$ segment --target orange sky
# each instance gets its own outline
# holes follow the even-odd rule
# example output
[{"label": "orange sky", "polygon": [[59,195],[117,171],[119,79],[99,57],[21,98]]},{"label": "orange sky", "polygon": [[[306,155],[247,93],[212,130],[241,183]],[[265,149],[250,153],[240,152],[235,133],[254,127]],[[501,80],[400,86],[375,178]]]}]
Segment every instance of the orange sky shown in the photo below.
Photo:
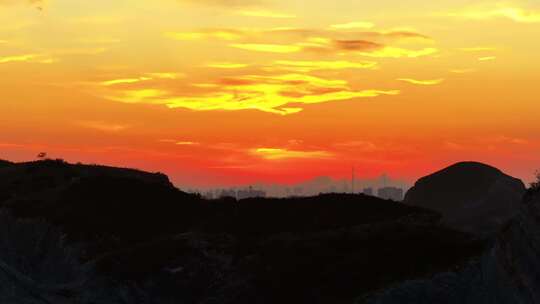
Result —
[{"label": "orange sky", "polygon": [[477,1],[455,0],[428,1],[412,0],[351,1],[293,0],[169,0],[91,1],[55,0],[44,1],[0,0],[0,157],[17,161],[34,159],[38,152],[45,151],[51,156],[69,160],[131,167],[168,173],[178,185],[201,186],[243,184],[258,181],[291,183],[322,175],[345,177],[354,164],[360,177],[374,177],[384,172],[410,181],[458,160],[485,161],[527,181],[540,166],[540,109],[538,81],[540,66],[540,4],[535,1]]}]

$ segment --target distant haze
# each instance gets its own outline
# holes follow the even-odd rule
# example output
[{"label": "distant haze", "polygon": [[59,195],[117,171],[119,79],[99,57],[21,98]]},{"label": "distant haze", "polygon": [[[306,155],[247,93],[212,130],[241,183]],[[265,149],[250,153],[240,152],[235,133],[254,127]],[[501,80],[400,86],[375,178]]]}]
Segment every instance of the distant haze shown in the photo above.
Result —
[{"label": "distant haze", "polygon": [[[184,187],[180,186],[181,190],[192,192],[200,192],[204,194],[209,191],[218,192],[231,189],[238,190],[249,189],[250,186],[253,190],[261,190],[266,192],[267,196],[274,197],[303,196],[308,196],[317,195],[321,193],[348,193],[352,192],[352,179],[339,179],[326,176],[320,176],[303,182],[290,184],[266,183],[257,183],[246,185],[199,188]],[[406,181],[392,178],[385,174],[374,178],[363,178],[355,179],[354,193],[361,193],[366,188],[372,188],[375,194],[379,188],[386,187],[395,187],[403,189],[405,191],[411,187],[410,183]]]}]

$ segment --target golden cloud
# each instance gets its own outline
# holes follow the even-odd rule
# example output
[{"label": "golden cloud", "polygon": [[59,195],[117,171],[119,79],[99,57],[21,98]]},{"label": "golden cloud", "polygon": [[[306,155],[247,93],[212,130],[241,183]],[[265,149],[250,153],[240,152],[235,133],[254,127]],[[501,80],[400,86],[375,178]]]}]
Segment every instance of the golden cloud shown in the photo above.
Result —
[{"label": "golden cloud", "polygon": [[331,28],[336,29],[342,29],[346,30],[355,29],[369,29],[374,27],[375,26],[373,23],[369,22],[348,22],[350,23],[337,24],[331,25]]},{"label": "golden cloud", "polygon": [[202,31],[192,32],[167,32],[163,34],[167,37],[176,40],[182,40],[186,41],[193,40],[216,39],[229,41],[236,40],[243,38],[246,34],[244,31],[231,29],[207,29]]},{"label": "golden cloud", "polygon": [[124,130],[130,127],[129,125],[112,123],[109,123],[101,121],[80,121],[76,123],[83,127],[93,129],[104,132],[119,132]]},{"label": "golden cloud", "polygon": [[520,23],[540,23],[540,11],[536,10],[530,10],[517,7],[498,5],[499,6],[488,8],[490,7],[483,7],[468,9],[462,11],[450,13],[448,15],[453,17],[457,17],[476,20],[486,20],[496,18],[504,18]]},{"label": "golden cloud", "polygon": [[275,160],[298,159],[326,159],[333,158],[334,155],[332,153],[325,151],[308,151],[290,150],[282,148],[256,148],[249,151],[252,155],[268,160]]},{"label": "golden cloud", "polygon": [[452,73],[459,74],[463,74],[472,73],[476,71],[476,69],[468,68],[470,69],[453,69],[449,71]]},{"label": "golden cloud", "polygon": [[179,141],[175,142],[175,145],[184,146],[188,146],[199,145],[199,143],[191,141]]},{"label": "golden cloud", "polygon": [[107,86],[111,86],[121,84],[130,84],[145,81],[153,79],[149,77],[139,77],[137,78],[133,78],[119,79],[115,79],[102,82],[101,83],[102,85]]},{"label": "golden cloud", "polygon": [[309,72],[319,70],[330,70],[353,69],[374,69],[378,66],[377,62],[367,61],[358,62],[342,61],[291,61],[281,60],[274,62],[274,66],[282,67],[286,69],[293,70],[299,72]]},{"label": "golden cloud", "polygon": [[360,54],[367,57],[382,58],[415,58],[428,56],[433,55],[439,52],[439,50],[435,48],[425,48],[416,50],[394,47],[383,47],[383,48],[370,51],[359,52]]},{"label": "golden cloud", "polygon": [[424,80],[420,80],[408,78],[399,78],[398,81],[406,82],[407,83],[417,85],[423,85],[427,86],[432,85],[436,85],[440,84],[445,80],[443,79]]},{"label": "golden cloud", "polygon": [[229,46],[236,48],[246,50],[259,52],[280,53],[293,53],[301,51],[302,49],[300,46],[292,45],[265,44],[232,44]]},{"label": "golden cloud", "polygon": [[[227,46],[247,51],[283,54],[289,54],[303,52],[315,52],[338,53],[353,52],[363,56],[375,58],[416,58],[437,54],[439,50],[432,47],[416,49],[405,48],[391,45],[405,39],[410,39],[433,42],[431,38],[413,31],[404,29],[385,31],[344,31],[339,29],[353,28],[368,25],[359,23],[335,24],[333,30],[297,28],[245,29],[217,28],[207,29],[191,32],[170,32],[164,33],[167,37],[178,40],[209,40],[235,41]],[[217,65],[216,68],[227,68],[228,65]],[[302,71],[301,67],[297,67],[296,71]],[[309,69],[304,67],[305,71]]]},{"label": "golden cloud", "polygon": [[480,61],[492,61],[497,59],[497,57],[495,56],[487,56],[485,57],[481,57],[477,59]]},{"label": "golden cloud", "polygon": [[468,47],[466,48],[459,48],[458,50],[465,52],[478,52],[489,51],[493,51],[497,49],[493,47]]},{"label": "golden cloud", "polygon": [[383,95],[396,95],[400,92],[396,90],[352,90],[345,80],[326,79],[302,74],[287,74],[273,76],[251,75],[222,79],[216,86],[204,86],[209,92],[192,95],[178,94],[165,90],[153,89],[114,90],[105,92],[104,96],[109,99],[129,103],[140,103],[163,104],[170,108],[183,108],[198,111],[223,110],[256,110],[283,115],[287,115],[300,112],[303,108],[298,106],[290,107],[289,104],[299,105],[304,104],[312,104],[366,97],[375,97]]},{"label": "golden cloud", "polygon": [[25,54],[21,55],[17,55],[7,56],[0,57],[0,64],[10,63],[21,62],[26,62],[37,63],[48,64],[53,63],[57,60],[56,59],[40,54]]},{"label": "golden cloud", "polygon": [[225,62],[212,62],[214,63],[209,63],[205,65],[205,67],[221,69],[237,69],[244,68],[248,67],[248,64],[239,63]]},{"label": "golden cloud", "polygon": [[102,86],[111,86],[127,84],[133,84],[159,79],[167,79],[171,80],[183,77],[186,75],[180,73],[162,72],[156,72],[154,73],[146,73],[145,76],[141,76],[128,78],[124,78],[114,79],[103,81],[99,83]]}]

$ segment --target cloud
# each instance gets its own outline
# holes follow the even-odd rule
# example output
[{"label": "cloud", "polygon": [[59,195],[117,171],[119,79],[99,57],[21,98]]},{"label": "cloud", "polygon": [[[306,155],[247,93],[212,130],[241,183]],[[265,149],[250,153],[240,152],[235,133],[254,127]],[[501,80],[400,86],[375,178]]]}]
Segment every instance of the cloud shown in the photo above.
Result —
[{"label": "cloud", "polygon": [[251,43],[256,40],[295,40],[293,44],[297,45],[308,44],[328,44],[336,40],[338,44],[341,39],[345,43],[355,44],[368,43],[376,43],[372,40],[379,40],[387,42],[406,39],[412,39],[432,42],[433,40],[428,36],[408,30],[374,31],[345,31],[321,29],[298,28],[292,27],[279,27],[277,28],[264,29],[250,28],[211,28],[201,29],[194,31],[183,31],[177,32],[173,31],[165,32],[164,35],[169,38],[179,40],[206,40],[210,39],[230,41],[237,40],[245,40]]},{"label": "cloud", "polygon": [[102,85],[107,86],[111,86],[121,84],[130,84],[145,81],[153,79],[149,77],[137,77],[139,78],[135,78],[115,79],[102,82],[101,83]]},{"label": "cloud", "polygon": [[320,51],[330,51],[353,52],[363,56],[377,58],[417,58],[432,55],[438,53],[439,50],[435,48],[409,49],[389,46],[376,42],[365,40],[335,40],[332,44],[326,45],[322,45],[317,49]]},{"label": "cloud", "polygon": [[162,139],[158,141],[162,143],[167,143],[176,145],[181,146],[196,146],[201,145],[199,144],[201,143],[187,140],[182,140],[166,139]]},{"label": "cloud", "polygon": [[358,62],[342,61],[291,61],[281,60],[279,61],[275,61],[273,66],[275,67],[293,70],[297,72],[309,72],[319,70],[331,70],[354,69],[374,69],[379,65],[375,62],[369,61]]},{"label": "cloud", "polygon": [[225,62],[214,62],[212,63],[208,63],[204,66],[206,67],[220,69],[238,69],[245,68],[249,66],[248,64],[239,63]]},{"label": "cloud", "polygon": [[151,73],[146,73],[146,75],[155,79],[155,78],[160,79],[175,79],[182,78],[186,77],[186,75],[182,73],[170,72],[155,72]]},{"label": "cloud", "polygon": [[246,34],[244,31],[231,29],[207,29],[202,31],[190,32],[166,32],[164,35],[169,38],[176,40],[181,40],[185,41],[194,40],[215,39],[231,41],[236,40],[243,38]]},{"label": "cloud", "polygon": [[26,62],[37,63],[48,64],[53,63],[56,61],[54,58],[46,56],[47,55],[37,54],[25,54],[21,55],[16,55],[6,56],[0,57],[0,64],[12,63],[21,62]]},{"label": "cloud", "polygon": [[83,127],[93,129],[104,132],[119,132],[127,129],[131,126],[123,124],[109,123],[101,121],[80,121],[76,123],[78,124],[78,125]]},{"label": "cloud", "polygon": [[476,20],[488,20],[496,18],[503,18],[511,20],[518,23],[540,23],[540,11],[536,10],[529,10],[523,8],[499,5],[495,7],[487,7],[466,9],[458,12],[453,12],[448,14],[448,16]]},{"label": "cloud", "polygon": [[370,51],[366,51],[358,53],[366,57],[383,58],[416,58],[423,57],[436,54],[440,51],[435,48],[427,48],[419,49],[415,50],[395,47],[383,47],[383,48]]},{"label": "cloud", "polygon": [[493,51],[497,49],[493,47],[468,47],[466,48],[459,48],[458,50],[465,52],[476,52]]},{"label": "cloud", "polygon": [[232,44],[229,46],[236,48],[246,50],[259,52],[278,53],[293,53],[301,51],[303,49],[299,46],[295,45],[288,45],[268,44]]},{"label": "cloud", "polygon": [[487,56],[485,57],[481,57],[477,59],[480,61],[492,61],[497,59],[497,57],[495,56]]},{"label": "cloud", "polygon": [[170,108],[183,108],[198,111],[225,110],[229,111],[244,110],[248,109],[283,115],[289,115],[303,111],[302,105],[321,103],[358,98],[376,97],[383,95],[396,95],[401,92],[394,90],[352,90],[346,80],[327,79],[301,74],[285,74],[272,76],[256,75],[249,75],[222,79],[214,85],[206,84],[204,87],[208,92],[193,94],[182,94],[160,89],[152,88],[125,90],[114,90],[105,92],[104,96],[109,99],[129,103],[163,104]]},{"label": "cloud", "polygon": [[331,28],[336,29],[342,29],[346,30],[355,29],[369,29],[374,27],[375,26],[373,23],[369,22],[348,22],[350,23],[337,24],[331,25]]},{"label": "cloud", "polygon": [[472,73],[476,71],[476,69],[469,68],[467,69],[453,69],[449,71],[452,73],[459,74],[463,74]]},{"label": "cloud", "polygon": [[282,148],[256,148],[249,151],[252,155],[268,160],[275,160],[298,159],[326,159],[333,158],[333,154],[329,152],[325,151],[310,151],[290,150]]},{"label": "cloud", "polygon": [[243,10],[237,12],[239,15],[253,17],[273,18],[280,19],[290,19],[295,18],[298,16],[292,14],[288,14],[284,13],[271,11],[267,10]]},{"label": "cloud", "polygon": [[[424,48],[416,50],[390,46],[387,43],[404,39],[419,39],[432,41],[430,37],[417,33],[408,31],[364,32],[346,32],[345,36],[365,37],[371,39],[342,39],[336,37],[345,35],[334,31],[302,29],[298,28],[279,28],[263,30],[257,29],[208,29],[192,32],[168,32],[164,34],[168,37],[177,40],[203,40],[214,39],[228,41],[239,41],[228,45],[231,47],[250,51],[272,53],[295,53],[303,51],[328,52],[355,52],[365,56],[379,58],[416,58],[431,55],[439,51],[435,48]],[[269,38],[279,43],[254,43],[254,41]]]},{"label": "cloud", "polygon": [[398,81],[406,82],[407,83],[417,85],[423,85],[427,86],[432,85],[436,85],[440,84],[445,80],[443,79],[424,80],[419,80],[408,78],[399,78]]},{"label": "cloud", "polygon": [[191,141],[179,141],[175,142],[175,145],[184,146],[188,146],[199,145],[199,143]]},{"label": "cloud", "polygon": [[128,84],[134,84],[159,79],[167,79],[172,80],[186,76],[180,73],[160,72],[155,73],[146,73],[145,76],[140,76],[128,78],[113,79],[100,82],[99,84],[103,86],[112,86]]},{"label": "cloud", "polygon": [[337,49],[341,50],[356,51],[360,51],[371,50],[380,49],[384,47],[382,44],[376,43],[371,41],[363,40],[336,40],[335,43]]}]

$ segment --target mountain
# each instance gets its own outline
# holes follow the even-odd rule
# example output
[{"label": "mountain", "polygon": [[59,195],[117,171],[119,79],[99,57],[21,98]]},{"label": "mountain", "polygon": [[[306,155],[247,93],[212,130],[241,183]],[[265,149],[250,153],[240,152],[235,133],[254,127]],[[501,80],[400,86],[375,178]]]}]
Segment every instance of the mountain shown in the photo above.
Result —
[{"label": "mountain", "polygon": [[[356,297],[395,283],[448,270],[480,254],[486,244],[469,235],[439,225],[440,215],[434,211],[362,195],[330,194],[302,198],[237,200],[233,199],[206,200],[197,195],[185,193],[172,186],[165,175],[126,169],[48,161],[13,164],[0,170],[0,207],[15,218],[9,222],[22,232],[15,236],[7,232],[16,230],[8,227],[0,238],[10,238],[15,251],[0,251],[0,267],[7,265],[7,276],[0,272],[0,281],[18,288],[0,290],[0,300],[12,290],[22,299],[32,298],[24,303],[41,303],[36,296],[64,303],[251,303],[351,303]],[[84,282],[76,286],[61,284],[49,288],[38,282],[47,282],[54,272],[26,270],[27,264],[38,270],[55,267],[70,275],[53,282]],[[58,241],[50,244],[54,249],[40,249],[48,231],[56,231],[51,238]],[[92,295],[84,290],[95,290],[100,300],[80,300]],[[53,267],[47,253],[51,250],[55,253]],[[23,279],[14,281],[14,274],[21,274]]]},{"label": "mountain", "polygon": [[443,222],[453,228],[473,233],[480,236],[488,236],[493,234],[507,221],[517,213],[517,204],[523,196],[526,190],[522,181],[507,175],[495,168],[481,163],[473,162],[461,162],[418,180],[414,186],[406,194],[404,202],[409,205],[419,206],[440,212],[443,216]]}]

